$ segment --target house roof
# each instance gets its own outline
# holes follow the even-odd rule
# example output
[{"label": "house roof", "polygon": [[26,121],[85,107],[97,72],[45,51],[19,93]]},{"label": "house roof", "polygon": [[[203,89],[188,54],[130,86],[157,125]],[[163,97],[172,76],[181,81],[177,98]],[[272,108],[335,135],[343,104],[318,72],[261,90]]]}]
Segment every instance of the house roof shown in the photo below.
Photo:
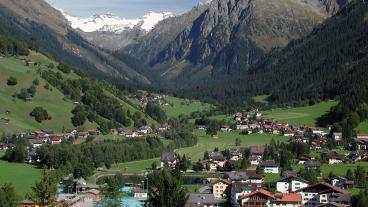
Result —
[{"label": "house roof", "polygon": [[336,192],[344,194],[348,194],[348,192],[344,190],[326,183],[318,183],[316,184],[307,186],[307,187],[300,189],[294,192],[312,192],[321,193]]},{"label": "house roof", "polygon": [[248,177],[246,172],[235,171],[231,171],[233,172],[226,172],[226,173],[229,177],[229,179],[234,180],[239,180],[243,179],[245,180],[249,178],[249,175]]},{"label": "house roof", "polygon": [[263,189],[258,189],[260,190],[251,193],[240,196],[238,200],[242,200],[246,198],[251,197],[255,195],[259,194],[263,195],[272,199],[275,199],[274,195],[270,192]]},{"label": "house roof", "polygon": [[315,207],[346,207],[343,205],[341,205],[337,203],[333,202],[330,202],[328,203],[321,204],[317,206]]},{"label": "house roof", "polygon": [[268,160],[264,161],[261,163],[261,167],[279,167],[279,164],[277,163],[273,160]]},{"label": "house roof", "polygon": [[174,162],[176,160],[176,156],[175,152],[166,152],[162,154],[161,159],[162,162]]},{"label": "house roof", "polygon": [[272,202],[279,203],[301,203],[302,201],[302,195],[300,194],[290,193],[286,194],[282,193],[276,193],[275,195],[276,199]]},{"label": "house roof", "polygon": [[317,166],[317,168],[321,167],[321,163],[317,161],[306,161],[304,164],[305,167],[310,168],[316,168]]},{"label": "house roof", "polygon": [[231,185],[231,180],[221,179],[213,179],[215,180],[211,180],[211,185],[214,185],[218,183],[223,183],[229,185]]},{"label": "house roof", "polygon": [[265,148],[266,147],[260,146],[254,146],[250,147],[250,153],[253,154],[264,154]]},{"label": "house roof", "polygon": [[281,178],[276,182],[285,182],[293,180],[297,180],[305,183],[309,183],[308,181],[302,178],[295,176],[291,175],[291,176]]},{"label": "house roof", "polygon": [[251,183],[235,182],[237,183],[232,183],[232,189],[231,191],[236,193],[240,193],[244,191],[245,190],[250,190],[252,192],[256,191],[261,188],[262,188],[262,184],[260,183]]},{"label": "house roof", "polygon": [[198,204],[199,202],[200,206],[204,205],[208,205],[220,203],[222,201],[220,200],[215,198],[213,194],[194,193],[193,193],[190,193],[189,196],[187,203],[190,204],[194,204],[199,206]]}]

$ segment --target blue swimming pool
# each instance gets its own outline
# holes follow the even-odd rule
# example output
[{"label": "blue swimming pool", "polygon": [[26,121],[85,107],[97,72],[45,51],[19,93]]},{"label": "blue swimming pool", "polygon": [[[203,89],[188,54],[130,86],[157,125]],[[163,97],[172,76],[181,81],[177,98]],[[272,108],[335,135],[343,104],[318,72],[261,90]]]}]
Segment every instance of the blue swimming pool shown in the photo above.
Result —
[{"label": "blue swimming pool", "polygon": [[125,197],[127,198],[123,198],[121,204],[122,207],[143,207],[144,205],[144,203],[135,199],[131,197]]},{"label": "blue swimming pool", "polygon": [[132,188],[132,187],[127,186],[123,186],[120,190],[125,193],[127,193],[131,192]]}]

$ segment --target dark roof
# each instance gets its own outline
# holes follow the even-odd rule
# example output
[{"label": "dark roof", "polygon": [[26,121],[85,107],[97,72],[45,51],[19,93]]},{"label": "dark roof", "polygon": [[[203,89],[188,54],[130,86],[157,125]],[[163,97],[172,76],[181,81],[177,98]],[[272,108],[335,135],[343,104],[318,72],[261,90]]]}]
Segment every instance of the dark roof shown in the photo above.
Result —
[{"label": "dark roof", "polygon": [[245,190],[250,190],[252,192],[256,191],[261,188],[262,188],[262,184],[260,183],[246,183],[238,182],[236,183],[232,183],[232,189],[231,191],[236,193],[240,193]]},{"label": "dark roof", "polygon": [[213,160],[220,161],[224,161],[225,159],[225,158],[221,152],[211,152],[209,155],[209,157]]},{"label": "dark roof", "polygon": [[213,194],[209,194],[195,193],[191,193],[187,195],[189,196],[188,199],[187,204],[191,205],[192,204],[198,205],[196,204],[200,203],[201,204],[200,206],[204,205],[208,205],[220,203],[223,201],[215,198]]},{"label": "dark roof", "polygon": [[176,156],[175,152],[166,152],[162,154],[161,159],[162,162],[174,162],[176,160]]},{"label": "dark roof", "polygon": [[263,167],[280,167],[278,166],[280,165],[273,160],[265,160],[267,161],[263,161],[260,166]]},{"label": "dark roof", "polygon": [[345,190],[341,189],[326,183],[318,183],[316,184],[307,186],[307,187],[298,190],[295,192],[310,192],[321,193],[336,192],[344,194],[348,194]]},{"label": "dark roof", "polygon": [[321,163],[317,161],[306,161],[304,164],[305,167],[308,168],[320,168],[321,167]]},{"label": "dark roof", "polygon": [[226,173],[229,177],[229,179],[234,180],[246,180],[250,177],[248,176],[247,176],[246,172],[234,171],[230,172],[226,172]]}]

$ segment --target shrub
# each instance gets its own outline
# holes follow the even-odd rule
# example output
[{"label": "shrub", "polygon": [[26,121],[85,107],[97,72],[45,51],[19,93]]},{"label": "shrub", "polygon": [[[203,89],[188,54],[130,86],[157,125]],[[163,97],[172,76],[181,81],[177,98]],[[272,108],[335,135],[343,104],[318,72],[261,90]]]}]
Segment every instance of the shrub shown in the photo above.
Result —
[{"label": "shrub", "polygon": [[7,81],[7,85],[12,86],[18,85],[17,84],[17,79],[14,77],[9,77],[9,79]]},{"label": "shrub", "polygon": [[51,118],[48,114],[48,112],[44,109],[41,107],[36,107],[30,114],[30,116],[34,117],[36,121],[40,123],[45,120],[50,120]]}]

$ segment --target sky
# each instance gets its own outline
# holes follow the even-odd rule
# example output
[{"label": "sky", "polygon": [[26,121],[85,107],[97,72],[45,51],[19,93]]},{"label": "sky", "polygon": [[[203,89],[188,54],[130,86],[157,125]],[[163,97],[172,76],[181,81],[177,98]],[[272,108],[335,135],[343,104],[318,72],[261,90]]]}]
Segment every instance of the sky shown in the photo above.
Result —
[{"label": "sky", "polygon": [[104,14],[109,13],[125,18],[136,18],[140,17],[144,15],[150,11],[161,12],[167,11],[172,12],[177,15],[185,12],[189,10],[204,0],[47,0],[51,5],[59,9],[63,10],[67,13],[74,16],[90,16],[96,14]]}]

